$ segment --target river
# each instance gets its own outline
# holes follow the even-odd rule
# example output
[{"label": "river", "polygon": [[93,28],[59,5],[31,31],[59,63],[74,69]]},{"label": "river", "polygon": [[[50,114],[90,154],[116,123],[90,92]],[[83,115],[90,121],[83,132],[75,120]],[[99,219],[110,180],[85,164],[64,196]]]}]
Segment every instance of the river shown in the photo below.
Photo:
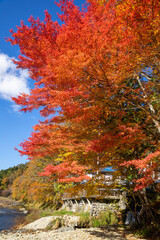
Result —
[{"label": "river", "polygon": [[22,217],[24,216],[23,212],[21,212],[15,209],[0,208],[0,231],[5,230],[12,228],[15,224],[15,221],[17,217]]}]

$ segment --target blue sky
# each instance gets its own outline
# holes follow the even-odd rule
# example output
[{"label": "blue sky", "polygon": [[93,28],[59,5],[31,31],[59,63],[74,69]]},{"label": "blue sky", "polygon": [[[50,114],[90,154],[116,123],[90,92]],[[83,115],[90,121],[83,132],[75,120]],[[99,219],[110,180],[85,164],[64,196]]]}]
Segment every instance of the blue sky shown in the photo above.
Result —
[{"label": "blue sky", "polygon": [[[44,15],[44,10],[48,9],[49,13],[51,14],[54,21],[58,20],[57,15],[59,8],[54,4],[54,0],[0,0],[0,169],[5,169],[16,165],[22,163],[26,162],[27,157],[21,157],[18,152],[13,149],[30,136],[32,130],[32,126],[36,124],[40,118],[38,111],[34,111],[31,113],[20,113],[17,106],[12,102],[11,97],[16,96],[21,92],[29,93],[29,91],[33,86],[33,81],[29,78],[26,70],[17,70],[15,66],[10,59],[17,58],[19,54],[19,50],[18,46],[13,46],[8,42],[6,42],[5,37],[10,37],[10,33],[9,30],[12,29],[16,30],[16,25],[19,26],[20,24],[20,20],[23,20],[27,25],[28,19],[32,14],[34,18],[40,17],[43,21]],[[85,1],[81,0],[75,0],[76,5],[80,5]]]}]

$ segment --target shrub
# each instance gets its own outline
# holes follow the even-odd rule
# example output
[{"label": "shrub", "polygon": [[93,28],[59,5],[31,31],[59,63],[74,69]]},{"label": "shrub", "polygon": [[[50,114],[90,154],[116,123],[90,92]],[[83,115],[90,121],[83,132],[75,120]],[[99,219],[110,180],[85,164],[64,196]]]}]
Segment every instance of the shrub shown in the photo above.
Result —
[{"label": "shrub", "polygon": [[92,219],[89,212],[84,212],[80,213],[80,221],[79,226],[82,227],[89,227],[91,224],[91,219]]},{"label": "shrub", "polygon": [[90,213],[88,212],[84,213],[80,213],[80,227],[104,227],[108,225],[114,225],[118,223],[118,220],[115,213],[110,211],[106,211],[108,212],[103,212],[98,216],[90,216]]},{"label": "shrub", "polygon": [[145,227],[144,227],[138,230],[136,230],[136,235],[137,235],[144,238],[148,238],[154,240],[159,240],[160,238],[160,227],[159,225],[155,226],[151,226],[153,225]]},{"label": "shrub", "polygon": [[1,196],[6,197],[10,196],[11,194],[11,190],[10,189],[6,189],[1,191]]},{"label": "shrub", "polygon": [[98,216],[100,217],[93,217],[92,220],[92,227],[104,227],[108,225],[114,225],[118,223],[118,220],[115,213],[110,211],[106,211],[108,212],[103,212]]}]

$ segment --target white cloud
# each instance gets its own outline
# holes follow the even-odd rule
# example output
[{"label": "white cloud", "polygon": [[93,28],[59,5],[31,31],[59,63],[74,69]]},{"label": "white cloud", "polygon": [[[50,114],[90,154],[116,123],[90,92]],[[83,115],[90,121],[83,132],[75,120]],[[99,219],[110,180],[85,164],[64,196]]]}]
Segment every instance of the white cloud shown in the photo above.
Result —
[{"label": "white cloud", "polygon": [[[11,58],[5,54],[1,53],[0,54],[0,98],[6,99],[11,101],[11,97],[16,97],[21,93],[29,93],[29,88],[27,82],[28,77],[29,79],[29,75],[27,71],[27,70],[16,69],[16,65],[12,62]],[[19,108],[15,106],[14,110],[15,110]]]},{"label": "white cloud", "polygon": [[14,112],[18,112],[20,114],[22,112],[19,112],[21,107],[18,105],[15,104],[11,105],[11,107]]}]

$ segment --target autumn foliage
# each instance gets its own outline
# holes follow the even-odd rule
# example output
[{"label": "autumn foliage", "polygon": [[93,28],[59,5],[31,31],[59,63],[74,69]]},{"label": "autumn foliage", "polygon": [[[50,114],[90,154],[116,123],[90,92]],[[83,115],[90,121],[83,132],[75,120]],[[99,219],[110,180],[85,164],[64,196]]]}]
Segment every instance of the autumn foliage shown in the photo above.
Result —
[{"label": "autumn foliage", "polygon": [[32,206],[38,206],[44,208],[50,207],[56,209],[60,207],[62,203],[61,198],[62,194],[64,191],[65,187],[68,187],[57,183],[53,180],[48,181],[48,177],[47,179],[40,177],[37,173],[43,170],[46,165],[46,164],[50,163],[51,159],[35,159],[34,161],[30,161],[27,165],[26,169],[24,170],[22,174],[15,178],[11,187],[12,191],[12,196],[14,199],[29,205]]},{"label": "autumn foliage", "polygon": [[[156,0],[124,0],[120,1],[112,0],[107,1],[93,0],[88,0],[81,10],[71,1],[67,0],[60,0],[57,4],[62,12],[59,17],[63,24],[52,21],[50,14],[46,10],[44,22],[30,17],[28,26],[21,22],[21,26],[17,28],[17,33],[11,30],[12,38],[8,39],[12,45],[19,45],[21,53],[18,62],[14,60],[18,68],[28,69],[31,78],[36,82],[29,95],[23,93],[18,97],[12,99],[18,104],[24,112],[40,108],[40,113],[47,119],[35,126],[30,138],[22,143],[19,151],[22,155],[26,154],[31,159],[41,158],[49,156],[53,159],[53,163],[47,166],[42,174],[48,176],[56,174],[58,181],[69,181],[78,182],[85,178],[85,172],[88,168],[95,171],[106,166],[112,166],[118,169],[133,168],[137,170],[134,182],[137,190],[142,189],[155,181],[154,173],[159,167],[160,108],[159,97],[160,88],[159,79],[159,50],[160,2]],[[73,154],[66,155],[69,151]],[[63,156],[58,161],[59,155]]]}]

